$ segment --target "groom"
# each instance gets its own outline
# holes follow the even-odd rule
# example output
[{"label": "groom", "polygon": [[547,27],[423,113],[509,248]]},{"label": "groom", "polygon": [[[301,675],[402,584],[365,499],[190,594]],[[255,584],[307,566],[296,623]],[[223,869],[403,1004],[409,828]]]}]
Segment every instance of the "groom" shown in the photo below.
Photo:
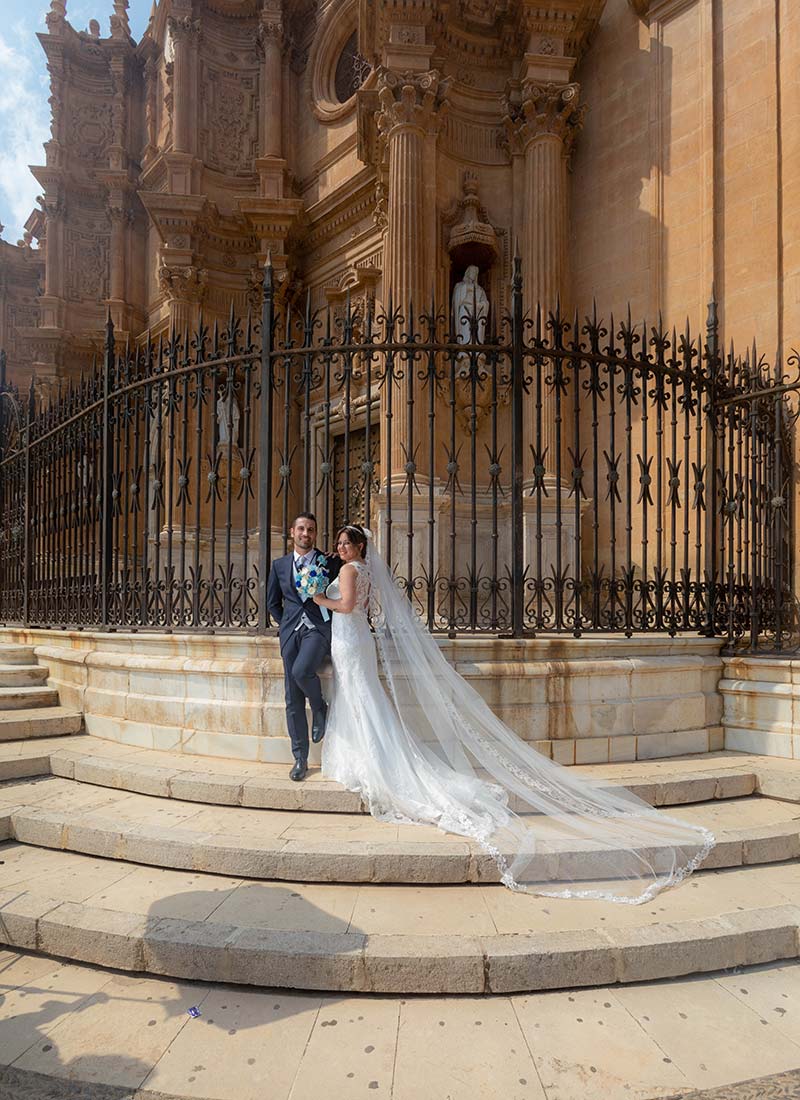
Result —
[{"label": "groom", "polygon": [[324,736],[327,707],[322,694],[318,671],[330,654],[331,634],[330,614],[319,607],[301,591],[303,575],[314,566],[327,568],[328,582],[333,580],[341,567],[340,558],[323,555],[315,546],[317,531],[316,517],[311,513],[300,513],[290,529],[294,545],[293,552],[275,560],[270,571],[267,588],[267,603],[270,616],[278,624],[280,648],[284,666],[287,723],[295,764],[290,773],[291,780],[300,781],[306,777],[309,739],[306,711],[306,700],[310,704],[312,713],[312,740],[317,744]]}]

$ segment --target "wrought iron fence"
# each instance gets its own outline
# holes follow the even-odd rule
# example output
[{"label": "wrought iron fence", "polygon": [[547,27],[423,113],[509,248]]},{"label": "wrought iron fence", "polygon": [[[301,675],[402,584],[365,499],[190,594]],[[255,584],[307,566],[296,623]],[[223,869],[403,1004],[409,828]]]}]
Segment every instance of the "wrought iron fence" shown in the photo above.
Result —
[{"label": "wrought iron fence", "polygon": [[[230,314],[227,322],[118,349],[109,319],[103,360],[43,399],[0,381],[0,621],[52,627],[137,630],[262,632],[270,626],[264,590],[272,558],[290,548],[290,524],[299,510],[316,512],[321,545],[328,546],[344,520],[368,522],[407,594],[433,632],[526,636],[543,633],[674,634],[685,631],[781,649],[793,636],[792,553],[793,404],[798,381],[768,368],[753,347],[743,358],[720,350],[714,302],[702,337],[623,319],[524,315],[522,273],[516,260],[509,316],[489,317],[477,307],[455,319],[437,308],[355,307],[348,299],[339,312],[278,307],[268,265],[259,323]],[[788,366],[800,377],[796,354]]]}]

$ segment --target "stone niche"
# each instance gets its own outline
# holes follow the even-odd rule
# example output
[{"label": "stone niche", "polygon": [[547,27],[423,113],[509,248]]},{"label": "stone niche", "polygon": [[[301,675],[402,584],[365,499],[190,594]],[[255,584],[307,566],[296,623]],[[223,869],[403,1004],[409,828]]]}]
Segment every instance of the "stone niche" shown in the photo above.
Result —
[{"label": "stone niche", "polygon": [[488,323],[490,329],[493,322],[499,327],[499,318],[496,312],[500,304],[500,287],[504,274],[501,258],[501,233],[490,223],[487,211],[480,202],[477,176],[467,169],[463,176],[461,197],[453,202],[442,217],[444,244],[449,263],[448,302],[452,303],[454,289],[469,268],[475,266],[479,270],[478,283],[488,296],[490,309],[496,313],[493,318],[490,312]]}]

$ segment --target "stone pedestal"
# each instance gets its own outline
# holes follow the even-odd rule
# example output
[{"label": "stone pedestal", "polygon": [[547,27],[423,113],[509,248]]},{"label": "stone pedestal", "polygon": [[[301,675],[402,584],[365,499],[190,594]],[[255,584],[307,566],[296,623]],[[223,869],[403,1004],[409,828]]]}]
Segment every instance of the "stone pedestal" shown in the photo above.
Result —
[{"label": "stone pedestal", "polygon": [[[555,637],[516,641],[487,638],[441,639],[442,653],[516,733],[546,755],[565,764],[647,759],[721,749],[718,640],[685,636],[672,639],[599,636],[579,639]],[[49,685],[59,690],[61,705],[84,711],[87,733],[126,744],[208,756],[291,763],[291,752],[285,724],[283,670],[277,637],[141,633],[3,629],[0,641],[33,645],[40,662],[49,666]],[[319,761],[319,746],[313,746],[311,763]]]},{"label": "stone pedestal", "polygon": [[800,760],[800,659],[764,656],[735,656],[723,658],[723,677],[719,685],[723,703],[723,724],[726,749],[777,757]]}]

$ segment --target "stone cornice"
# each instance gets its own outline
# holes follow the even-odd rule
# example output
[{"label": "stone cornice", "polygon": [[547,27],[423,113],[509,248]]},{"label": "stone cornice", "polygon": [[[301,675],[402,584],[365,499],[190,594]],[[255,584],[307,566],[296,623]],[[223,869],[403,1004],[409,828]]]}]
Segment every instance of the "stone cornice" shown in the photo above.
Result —
[{"label": "stone cornice", "polygon": [[323,244],[366,215],[371,214],[375,204],[375,172],[370,168],[365,168],[354,177],[341,186],[333,193],[307,209],[305,217],[307,228],[302,244],[302,252],[309,252]]}]

